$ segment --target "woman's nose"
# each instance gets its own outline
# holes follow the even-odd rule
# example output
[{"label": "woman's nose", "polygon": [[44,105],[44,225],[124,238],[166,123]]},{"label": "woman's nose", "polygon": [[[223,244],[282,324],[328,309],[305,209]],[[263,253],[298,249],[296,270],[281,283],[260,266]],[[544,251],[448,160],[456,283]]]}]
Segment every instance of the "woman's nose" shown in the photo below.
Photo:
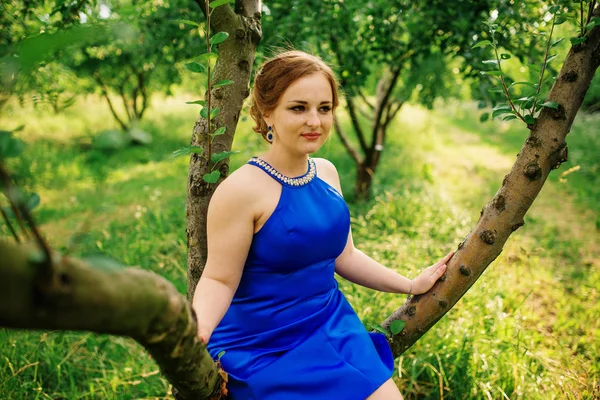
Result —
[{"label": "woman's nose", "polygon": [[310,113],[309,111],[307,118],[308,118],[306,124],[311,127],[320,125],[321,121],[318,115],[317,111],[311,111]]}]

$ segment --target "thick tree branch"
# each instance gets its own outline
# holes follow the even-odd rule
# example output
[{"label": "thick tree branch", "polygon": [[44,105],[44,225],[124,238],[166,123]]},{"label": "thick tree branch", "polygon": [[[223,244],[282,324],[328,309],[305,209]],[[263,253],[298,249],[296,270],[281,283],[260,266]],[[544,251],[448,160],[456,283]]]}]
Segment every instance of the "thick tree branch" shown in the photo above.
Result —
[{"label": "thick tree branch", "polygon": [[369,148],[365,140],[365,136],[361,126],[360,121],[356,112],[354,101],[350,95],[346,94],[346,99],[348,110],[352,124],[357,135],[359,142],[360,146],[365,153],[367,153]]},{"label": "thick tree branch", "polygon": [[163,374],[186,399],[209,399],[220,391],[220,377],[213,361],[198,338],[196,324],[190,305],[171,283],[156,274],[141,269],[97,266],[76,259],[55,255],[50,279],[40,279],[41,268],[38,263],[37,248],[11,245],[0,240],[0,306],[0,326],[17,329],[42,329],[83,330],[131,337],[147,349],[159,366]]},{"label": "thick tree branch", "polygon": [[334,125],[335,129],[339,136],[341,140],[343,145],[356,163],[358,166],[362,161],[361,157],[359,154],[349,141],[345,133],[344,133],[338,120],[338,118],[334,118]]},{"label": "thick tree branch", "polygon": [[398,65],[394,70],[393,68],[391,75],[388,79],[382,77],[381,88],[381,93],[377,97],[377,101],[375,110],[373,131],[372,132],[372,140],[369,152],[371,154],[377,148],[383,146],[383,136],[380,132],[380,128],[382,123],[382,116],[384,111],[388,104],[391,95],[396,85],[402,68]]},{"label": "thick tree branch", "polygon": [[[567,158],[566,136],[581,105],[595,72],[600,64],[600,27],[596,27],[588,33],[585,43],[572,47],[548,96],[548,100],[558,103],[558,109],[544,108],[536,122],[515,163],[493,199],[484,207],[479,221],[473,230],[458,247],[458,250],[450,262],[445,277],[426,294],[414,296],[388,318],[383,324],[387,329],[393,321],[399,319],[406,321],[404,329],[390,340],[394,355],[398,356],[411,346],[446,313],[450,310],[501,252],[504,244],[512,233],[524,224],[524,216],[538,194],[552,169],[558,168]],[[600,16],[600,7],[596,6],[594,16]]]}]

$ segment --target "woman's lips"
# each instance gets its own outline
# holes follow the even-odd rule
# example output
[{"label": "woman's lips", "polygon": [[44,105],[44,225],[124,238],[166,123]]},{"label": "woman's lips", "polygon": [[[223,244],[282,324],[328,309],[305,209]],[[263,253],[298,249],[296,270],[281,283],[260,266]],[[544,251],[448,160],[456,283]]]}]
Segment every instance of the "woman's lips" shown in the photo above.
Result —
[{"label": "woman's lips", "polygon": [[310,133],[306,134],[300,135],[309,140],[317,140],[321,135],[317,133]]}]

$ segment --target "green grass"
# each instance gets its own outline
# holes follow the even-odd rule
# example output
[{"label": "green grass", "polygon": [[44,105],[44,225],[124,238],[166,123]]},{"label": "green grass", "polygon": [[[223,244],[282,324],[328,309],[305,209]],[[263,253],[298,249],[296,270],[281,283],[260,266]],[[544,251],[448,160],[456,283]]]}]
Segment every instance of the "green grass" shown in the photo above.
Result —
[{"label": "green grass", "polygon": [[[453,309],[397,361],[396,381],[406,399],[592,399],[594,388],[600,385],[600,252],[597,239],[600,198],[596,156],[600,153],[600,130],[597,117],[578,118],[568,138],[570,161],[553,173],[526,217],[526,224],[510,238],[500,256]],[[155,137],[151,146],[128,148],[120,152],[102,152],[88,148],[94,133],[114,127],[105,105],[92,98],[57,116],[22,108],[2,117],[0,124],[6,128],[27,124],[19,134],[29,145],[24,156],[10,164],[23,186],[40,194],[43,202],[35,214],[53,248],[62,251],[70,247],[76,256],[103,252],[129,265],[138,265],[167,277],[184,294],[186,289],[185,198],[188,162],[186,158],[171,159],[170,152],[188,143],[197,109],[183,104],[185,99],[157,99],[141,127]],[[351,205],[354,239],[358,247],[376,259],[410,277],[460,243],[477,221],[481,207],[494,195],[528,133],[520,125],[495,122],[479,125],[477,113],[470,105],[451,104],[432,112],[405,106],[392,130],[374,184],[373,201]],[[129,399],[170,398],[169,386],[150,357],[133,340],[86,333],[60,332],[29,332],[0,330],[0,399]],[[378,293],[341,281],[340,286],[366,324],[379,323],[405,301],[403,296]],[[335,136],[318,154],[332,160],[338,166],[346,198],[352,199],[354,167]],[[231,159],[234,169],[266,147],[250,129],[250,121],[245,121],[240,127],[233,148],[241,152]],[[557,180],[562,171],[579,164],[582,169]],[[5,225],[0,226],[2,236],[8,235]]]}]

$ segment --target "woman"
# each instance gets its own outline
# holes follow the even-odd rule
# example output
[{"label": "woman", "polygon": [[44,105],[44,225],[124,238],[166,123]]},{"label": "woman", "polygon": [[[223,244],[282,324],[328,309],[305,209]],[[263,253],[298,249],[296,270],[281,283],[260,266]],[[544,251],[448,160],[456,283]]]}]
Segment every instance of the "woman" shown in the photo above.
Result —
[{"label": "woman", "polygon": [[342,197],[338,174],[333,164],[324,159],[307,157],[323,145],[330,133],[334,111],[338,104],[337,83],[331,70],[321,59],[299,51],[289,51],[281,54],[266,62],[256,76],[251,114],[257,125],[254,129],[271,143],[269,150],[232,173],[215,191],[208,210],[208,257],[205,269],[196,289],[193,304],[198,318],[198,332],[214,359],[220,358],[224,370],[229,374],[228,390],[232,399],[254,400],[318,400],[333,399],[356,400],[392,400],[403,398],[392,380],[393,358],[384,335],[368,333],[337,286],[333,272],[355,283],[385,292],[419,294],[428,291],[444,272],[452,252],[411,280],[387,269],[354,247],[350,230],[349,211]]}]

